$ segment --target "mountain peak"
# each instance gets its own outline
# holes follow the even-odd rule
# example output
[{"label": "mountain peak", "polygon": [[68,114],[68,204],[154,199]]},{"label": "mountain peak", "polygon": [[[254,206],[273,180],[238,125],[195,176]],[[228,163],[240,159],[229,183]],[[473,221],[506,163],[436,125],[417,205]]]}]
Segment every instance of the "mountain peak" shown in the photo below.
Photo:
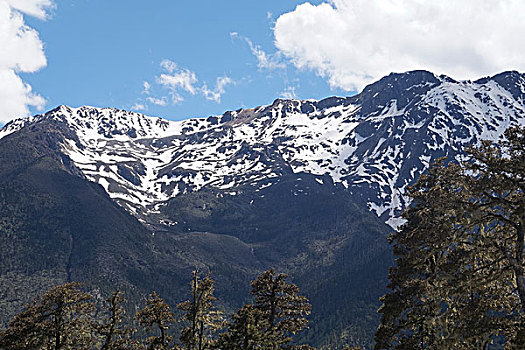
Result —
[{"label": "mountain peak", "polygon": [[433,73],[425,70],[415,70],[401,73],[391,73],[388,75],[373,83],[366,86],[363,92],[370,90],[393,89],[404,90],[409,89],[415,86],[424,85],[429,83],[431,84],[435,84],[439,83],[440,79]]},{"label": "mountain peak", "polygon": [[156,117],[151,117],[137,113],[115,108],[103,108],[88,106],[73,107],[61,105],[50,111],[45,114],[45,118],[54,118],[67,123],[73,130],[77,131],[80,137],[87,140],[102,139],[122,140],[146,138],[158,138],[173,134],[177,131],[177,123]]},{"label": "mountain peak", "polygon": [[308,174],[319,177],[329,177],[332,184],[341,185],[363,200],[370,209],[394,227],[398,224],[394,219],[409,202],[404,194],[405,188],[437,158],[442,156],[459,157],[465,145],[476,144],[481,139],[499,139],[510,125],[525,125],[525,78],[517,72],[505,72],[484,80],[460,82],[425,71],[413,71],[405,73],[393,73],[366,87],[362,93],[351,97],[330,97],[319,101],[311,100],[277,99],[270,105],[225,112],[221,115],[177,121],[171,121],[113,108],[59,106],[46,114],[12,122],[0,131],[0,138],[42,118],[66,126],[70,132],[64,134],[63,151],[84,174],[90,180],[101,184],[112,198],[133,213],[141,213],[147,221],[151,208],[158,208],[177,196],[206,188],[221,191],[248,186],[268,186],[277,182],[285,174]]},{"label": "mountain peak", "polygon": [[365,112],[369,113],[373,111],[378,111],[378,108],[386,107],[391,100],[397,100],[397,109],[402,109],[417,98],[423,96],[427,91],[440,84],[442,80],[432,73],[424,70],[416,70],[403,73],[392,73],[376,82],[365,87],[360,95],[360,101]]},{"label": "mountain peak", "polygon": [[477,80],[476,83],[480,84],[484,84],[490,81],[494,81],[511,93],[515,99],[521,101],[525,101],[525,74],[514,71],[507,71],[495,75],[491,77],[488,77]]}]

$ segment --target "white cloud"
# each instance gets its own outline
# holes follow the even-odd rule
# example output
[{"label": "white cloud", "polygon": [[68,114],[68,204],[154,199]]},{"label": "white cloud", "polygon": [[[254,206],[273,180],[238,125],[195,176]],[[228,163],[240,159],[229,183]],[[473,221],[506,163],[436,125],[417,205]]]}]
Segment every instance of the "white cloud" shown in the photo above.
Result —
[{"label": "white cloud", "polygon": [[2,82],[0,85],[0,122],[7,122],[12,119],[19,117],[28,115],[29,111],[28,106],[32,106],[42,111],[46,101],[40,96],[38,94],[34,94],[30,85],[23,82],[21,78],[12,70],[0,69],[0,81]]},{"label": "white cloud", "polygon": [[143,111],[147,110],[147,106],[146,105],[142,103],[137,102],[129,108],[132,110],[137,111]]},{"label": "white cloud", "polygon": [[241,36],[236,32],[231,32],[229,36],[233,39],[240,39],[245,41],[249,46],[252,53],[257,59],[257,65],[259,69],[265,69],[269,70],[282,69],[286,68],[286,64],[282,60],[281,53],[277,52],[273,54],[270,54],[264,51],[260,46],[253,43],[249,38]]},{"label": "white cloud", "polygon": [[45,100],[33,92],[31,87],[20,78],[19,73],[33,73],[44,67],[47,63],[42,44],[36,31],[25,24],[23,14],[45,19],[48,8],[52,8],[53,4],[52,0],[0,0],[0,46],[1,50],[0,59],[0,104],[0,122],[6,122],[10,120],[30,113],[29,107],[34,107],[40,111],[45,105]]},{"label": "white cloud", "polygon": [[171,100],[173,105],[175,105],[184,101],[184,98],[180,95],[176,93],[172,92],[171,95]]},{"label": "white cloud", "polygon": [[220,104],[222,95],[225,93],[225,87],[230,84],[234,83],[232,79],[226,76],[223,77],[218,77],[216,82],[216,86],[214,90],[210,90],[208,89],[206,84],[203,85],[201,89],[202,92],[206,98],[206,99],[214,101]]},{"label": "white cloud", "polygon": [[160,64],[160,66],[164,72],[155,78],[155,83],[161,87],[168,91],[168,96],[161,96],[159,97],[151,96],[152,86],[148,81],[143,82],[143,89],[142,93],[149,96],[144,99],[140,98],[134,105],[143,110],[147,109],[147,105],[151,104],[163,107],[168,105],[170,99],[172,106],[184,101],[183,94],[199,95],[205,97],[206,99],[220,103],[222,95],[226,92],[226,86],[235,83],[230,77],[226,76],[216,78],[216,84],[214,90],[210,89],[206,83],[199,85],[199,80],[195,72],[185,68],[181,68],[174,62],[165,58]]},{"label": "white cloud", "polygon": [[48,14],[48,10],[54,9],[54,3],[50,0],[3,0],[14,9],[28,15],[42,19],[46,18]]},{"label": "white cloud", "polygon": [[280,93],[281,97],[288,99],[297,99],[296,88],[292,86],[288,86],[283,92]]},{"label": "white cloud", "polygon": [[193,95],[197,94],[197,89],[195,85],[198,81],[195,73],[187,69],[179,69],[175,63],[169,60],[164,59],[161,63],[161,67],[165,69],[168,73],[164,73],[157,77],[156,81],[157,83],[169,88],[174,92],[181,90],[188,92]]},{"label": "white cloud", "polygon": [[166,97],[159,98],[149,97],[148,96],[147,101],[155,105],[161,106],[165,106],[169,103],[168,102]]},{"label": "white cloud", "polygon": [[145,81],[143,83],[143,94],[149,95],[150,93],[151,88],[151,84],[149,82]]},{"label": "white cloud", "polygon": [[394,71],[399,72],[417,69],[424,69],[462,79],[471,79],[510,69],[525,70],[525,41],[522,37],[525,32],[525,22],[522,15],[525,11],[525,2],[513,0],[443,0],[439,1],[417,0],[332,0],[318,5],[307,3],[297,6],[295,10],[279,17],[274,26],[275,44],[282,54],[291,60],[296,67],[310,69],[327,78],[331,86],[351,91],[360,89],[374,80]]},{"label": "white cloud", "polygon": [[253,55],[257,58],[258,64],[258,68],[271,70],[278,69],[282,69],[287,66],[280,60],[280,55],[276,54],[273,55],[269,54],[262,50],[260,46],[252,44],[250,40],[248,42]]},{"label": "white cloud", "polygon": [[170,73],[173,73],[176,69],[177,71],[177,65],[176,63],[172,61],[167,59],[163,59],[160,65],[161,65],[161,67]]}]

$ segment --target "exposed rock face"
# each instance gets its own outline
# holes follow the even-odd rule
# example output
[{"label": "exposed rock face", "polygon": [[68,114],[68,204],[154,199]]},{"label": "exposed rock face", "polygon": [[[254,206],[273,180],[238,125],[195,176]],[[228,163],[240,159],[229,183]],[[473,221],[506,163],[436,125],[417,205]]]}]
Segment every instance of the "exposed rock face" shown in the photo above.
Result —
[{"label": "exposed rock face", "polygon": [[463,148],[482,139],[498,139],[509,125],[525,124],[525,76],[516,72],[507,72],[473,82],[460,82],[424,71],[415,71],[402,74],[392,74],[366,87],[361,94],[348,98],[331,97],[320,101],[277,100],[269,106],[227,112],[222,115],[176,122],[115,109],[86,107],[74,108],[62,106],[43,115],[13,122],[5,126],[0,135],[7,135],[22,127],[44,122],[60,123],[70,131],[60,147],[87,179],[99,183],[115,201],[148,224],[155,225],[173,220],[162,215],[162,208],[171,197],[209,187],[234,193],[239,186],[267,187],[279,182],[282,175],[290,173],[306,173],[321,177],[327,175],[333,183],[343,185],[380,217],[395,228],[400,222],[397,216],[408,203],[404,193],[406,185],[413,182],[437,157],[447,156],[460,160]]},{"label": "exposed rock face", "polygon": [[224,307],[233,309],[244,301],[251,277],[270,266],[289,273],[313,303],[313,326],[304,337],[323,349],[342,348],[344,342],[370,346],[378,321],[378,298],[385,293],[387,271],[393,261],[386,237],[400,222],[398,215],[409,204],[404,191],[438,157],[460,160],[465,146],[485,139],[498,140],[509,125],[525,125],[525,75],[510,71],[473,82],[460,82],[424,71],[390,75],[366,87],[361,94],[346,98],[332,97],[320,101],[276,100],[272,105],[227,112],[222,115],[176,122],[115,109],[61,106],[45,114],[13,121],[0,129],[0,309],[6,310],[0,324],[38,293],[53,284],[73,280],[82,281],[95,290],[108,291],[117,287],[124,289],[134,303],[154,288],[173,305],[183,299],[190,273],[195,266],[205,266],[217,281],[217,291]]}]

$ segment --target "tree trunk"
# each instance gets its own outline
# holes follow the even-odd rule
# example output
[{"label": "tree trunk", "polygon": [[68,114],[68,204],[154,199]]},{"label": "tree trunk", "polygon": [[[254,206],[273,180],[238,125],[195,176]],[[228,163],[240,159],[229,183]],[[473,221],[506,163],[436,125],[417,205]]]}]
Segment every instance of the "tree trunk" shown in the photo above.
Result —
[{"label": "tree trunk", "polygon": [[162,346],[164,349],[166,345],[166,341],[165,338],[166,340],[165,332],[163,327],[159,325],[160,327],[159,326],[161,333],[161,340]]},{"label": "tree trunk", "polygon": [[198,348],[199,350],[203,350],[203,346],[204,330],[204,326],[203,321],[200,321],[199,330],[199,339]]},{"label": "tree trunk", "polygon": [[62,346],[61,341],[61,336],[63,331],[62,329],[63,323],[62,304],[59,302],[57,306],[57,310],[55,316],[55,350],[59,350]]},{"label": "tree trunk", "polygon": [[520,299],[521,304],[522,312],[525,312],[525,280],[523,262],[523,252],[525,240],[525,234],[523,224],[519,224],[517,228],[516,256],[516,265],[514,269],[518,294]]}]

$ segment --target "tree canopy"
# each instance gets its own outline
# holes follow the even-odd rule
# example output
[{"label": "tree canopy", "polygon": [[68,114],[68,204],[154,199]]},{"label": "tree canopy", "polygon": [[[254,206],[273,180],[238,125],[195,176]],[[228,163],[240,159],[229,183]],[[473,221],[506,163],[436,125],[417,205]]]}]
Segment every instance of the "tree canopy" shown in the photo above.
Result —
[{"label": "tree canopy", "polygon": [[19,349],[69,349],[73,347],[80,348],[89,348],[93,347],[92,330],[92,319],[95,308],[92,296],[81,291],[78,283],[73,282],[53,287],[31,303],[21,312],[15,316],[9,324],[9,328],[0,334],[0,348],[12,350]]},{"label": "tree canopy", "polygon": [[390,292],[382,298],[382,320],[376,336],[376,349],[388,349],[392,348],[459,349],[486,348],[495,341],[504,341],[508,348],[525,349],[525,301],[524,248],[525,202],[524,198],[525,180],[525,128],[509,128],[505,134],[506,139],[496,143],[485,141],[479,146],[467,148],[467,157],[463,162],[446,164],[444,159],[440,160],[407,191],[414,203],[403,215],[407,221],[400,231],[392,234],[390,240],[397,258],[395,266],[390,271]]},{"label": "tree canopy", "polygon": [[180,339],[188,350],[201,350],[213,348],[214,343],[214,339],[213,335],[224,326],[222,314],[214,305],[216,299],[213,294],[214,292],[214,281],[210,278],[209,274],[203,278],[200,277],[197,268],[193,273],[193,278],[191,284],[191,288],[190,299],[178,304],[177,308],[183,312],[183,316],[186,326],[182,329]]},{"label": "tree canopy", "polygon": [[142,309],[138,311],[135,317],[139,322],[140,325],[144,327],[147,332],[151,332],[155,329],[158,330],[157,335],[152,335],[146,339],[147,349],[157,349],[161,350],[170,348],[168,347],[173,338],[167,332],[171,324],[175,322],[174,314],[171,310],[170,306],[154,291],[149,296],[146,301],[146,306]]},{"label": "tree canopy", "polygon": [[[219,350],[275,350],[279,349],[316,350],[308,344],[297,345],[292,343],[292,337],[307,326],[307,317],[311,308],[307,298],[301,295],[298,287],[287,281],[287,276],[271,269],[260,274],[252,283],[252,303],[245,305],[227,320],[215,304],[214,283],[209,274],[202,278],[198,270],[194,271],[188,300],[182,302],[177,305],[178,316],[155,291],[146,297],[143,307],[133,306],[126,308],[138,310],[133,318],[136,328],[130,324],[131,318],[125,319],[126,301],[121,291],[112,292],[101,305],[88,293],[82,290],[80,284],[72,282],[54,287],[32,302],[11,321],[8,328],[0,332],[0,348],[8,350],[37,349],[94,349],[109,350],[113,349],[196,350],[214,349]],[[174,336],[176,321],[181,322],[182,326],[178,343]]]}]

